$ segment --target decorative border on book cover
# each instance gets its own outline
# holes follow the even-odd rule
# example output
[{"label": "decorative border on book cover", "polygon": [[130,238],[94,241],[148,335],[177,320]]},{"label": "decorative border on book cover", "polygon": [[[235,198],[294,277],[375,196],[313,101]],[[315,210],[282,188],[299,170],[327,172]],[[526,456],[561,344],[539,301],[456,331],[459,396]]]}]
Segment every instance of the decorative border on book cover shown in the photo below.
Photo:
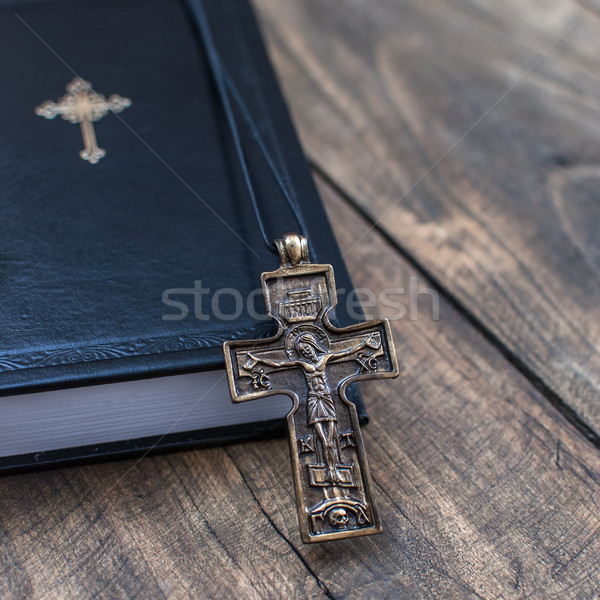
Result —
[{"label": "decorative border on book cover", "polygon": [[214,347],[220,347],[224,341],[235,339],[243,339],[249,337],[266,337],[272,334],[272,325],[268,323],[260,326],[257,332],[257,325],[232,332],[228,331],[198,335],[184,335],[142,339],[131,341],[122,341],[91,346],[72,347],[48,350],[37,350],[19,354],[0,356],[0,373],[15,370],[74,364],[122,358],[191,350]]}]

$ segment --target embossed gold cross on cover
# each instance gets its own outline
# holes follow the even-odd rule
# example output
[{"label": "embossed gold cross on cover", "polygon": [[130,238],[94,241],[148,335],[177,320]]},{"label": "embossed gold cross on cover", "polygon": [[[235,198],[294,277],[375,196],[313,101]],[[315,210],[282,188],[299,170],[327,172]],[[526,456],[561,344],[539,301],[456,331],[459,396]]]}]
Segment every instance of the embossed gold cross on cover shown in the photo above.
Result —
[{"label": "embossed gold cross on cover", "polygon": [[60,98],[58,102],[46,101],[34,109],[36,114],[47,119],[53,119],[58,115],[73,124],[78,123],[80,124],[84,147],[79,153],[81,158],[92,164],[97,164],[106,154],[105,150],[98,147],[93,123],[105,117],[109,112],[118,113],[131,106],[131,100],[114,94],[107,99],[101,94],[94,91],[90,83],[76,76],[66,87],[67,93]]},{"label": "embossed gold cross on cover", "polygon": [[331,324],[329,314],[337,302],[332,265],[309,263],[306,238],[295,234],[287,234],[276,242],[281,263],[276,271],[262,273],[261,280],[268,312],[279,324],[277,335],[267,339],[225,342],[224,350],[229,383],[233,402],[243,402],[279,393],[292,397],[293,406],[287,417],[290,447],[301,537],[305,543],[377,533],[381,531],[380,519],[373,500],[372,485],[355,406],[344,396],[348,384],[358,380],[398,376],[398,366],[388,321],[384,319],[338,328]]}]

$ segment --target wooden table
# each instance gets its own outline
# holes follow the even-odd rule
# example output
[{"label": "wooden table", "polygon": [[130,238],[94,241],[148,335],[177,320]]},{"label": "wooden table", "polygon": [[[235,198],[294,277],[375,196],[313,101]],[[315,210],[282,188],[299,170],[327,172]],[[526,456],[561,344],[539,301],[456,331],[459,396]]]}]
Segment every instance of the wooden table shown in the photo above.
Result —
[{"label": "wooden table", "polygon": [[[598,1],[388,0],[257,0],[256,5],[275,63],[355,285],[377,291],[405,288],[366,312],[396,317],[393,326],[401,367],[399,379],[366,384],[362,389],[372,420],[364,431],[384,526],[383,535],[309,546],[299,543],[286,439],[281,439],[0,479],[0,596],[4,598],[454,598],[600,598],[600,235],[600,5]],[[432,318],[433,295],[439,299],[439,321]]]}]

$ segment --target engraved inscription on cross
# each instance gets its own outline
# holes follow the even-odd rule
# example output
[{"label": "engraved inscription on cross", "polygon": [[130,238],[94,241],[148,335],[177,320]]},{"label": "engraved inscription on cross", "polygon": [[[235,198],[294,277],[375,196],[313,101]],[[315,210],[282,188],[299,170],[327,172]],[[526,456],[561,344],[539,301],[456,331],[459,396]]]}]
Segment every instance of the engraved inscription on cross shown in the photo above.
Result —
[{"label": "engraved inscription on cross", "polygon": [[98,163],[106,154],[105,150],[97,146],[93,122],[100,120],[110,112],[117,113],[132,105],[130,100],[114,94],[107,99],[101,94],[93,91],[90,83],[77,77],[66,86],[67,94],[60,98],[58,102],[47,101],[35,108],[35,114],[53,120],[57,115],[74,124],[79,122],[84,144],[84,149],[80,151],[80,157],[92,164]]},{"label": "engraved inscription on cross", "polygon": [[332,266],[309,263],[305,237],[288,234],[276,242],[282,263],[278,270],[261,274],[261,280],[269,315],[278,321],[279,329],[274,337],[262,340],[225,342],[224,349],[230,387],[233,401],[240,402],[277,394],[286,394],[292,398],[293,406],[287,417],[300,530],[305,543],[381,532],[381,525],[373,501],[371,480],[355,407],[344,395],[348,384],[357,380],[397,376],[398,370],[389,324],[385,319],[339,328],[330,323],[329,312],[337,303]]}]

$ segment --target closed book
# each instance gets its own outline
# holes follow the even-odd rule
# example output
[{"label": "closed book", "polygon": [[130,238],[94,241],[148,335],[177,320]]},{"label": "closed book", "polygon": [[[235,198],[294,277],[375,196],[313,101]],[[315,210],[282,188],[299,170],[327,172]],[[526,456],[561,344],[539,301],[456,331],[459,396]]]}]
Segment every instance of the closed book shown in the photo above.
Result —
[{"label": "closed book", "polygon": [[[231,404],[224,368],[223,341],[267,337],[276,327],[266,316],[259,273],[274,269],[278,260],[265,246],[198,27],[194,4],[168,0],[94,1],[50,0],[43,2],[0,2],[0,79],[2,83],[0,131],[0,472],[10,472],[281,434],[291,402],[288,397],[273,397],[241,405]],[[306,225],[313,261],[334,265],[339,298],[334,321],[344,327],[358,317],[346,308],[352,286],[271,68],[250,5],[244,0],[204,2],[219,58],[251,118],[251,124],[238,116],[243,149],[266,231],[276,237],[298,227],[273,175],[273,166],[298,203]],[[69,118],[68,96],[84,80],[103,96],[104,107],[87,123]],[[356,389],[348,392],[364,422],[366,415]]]}]

